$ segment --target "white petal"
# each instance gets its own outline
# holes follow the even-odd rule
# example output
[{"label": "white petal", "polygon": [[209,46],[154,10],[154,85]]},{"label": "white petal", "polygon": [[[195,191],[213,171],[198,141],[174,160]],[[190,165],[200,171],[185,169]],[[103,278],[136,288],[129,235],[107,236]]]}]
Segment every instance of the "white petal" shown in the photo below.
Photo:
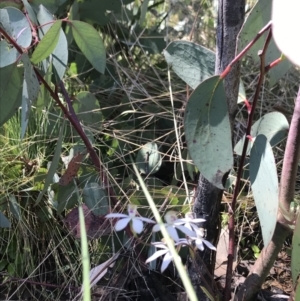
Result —
[{"label": "white petal", "polygon": [[202,251],[204,250],[204,246],[202,240],[201,239],[197,239],[195,242],[198,249]]},{"label": "white petal", "polygon": [[175,242],[178,242],[179,241],[179,237],[176,229],[172,226],[167,226],[167,231],[171,237]]},{"label": "white petal", "polygon": [[149,262],[154,260],[159,257],[167,253],[169,251],[168,249],[166,250],[159,250],[156,252],[146,260],[146,263],[150,263]]},{"label": "white petal", "polygon": [[184,226],[192,231],[194,230],[192,228],[194,225],[190,223],[185,223]]},{"label": "white petal", "polygon": [[153,226],[152,230],[153,232],[157,232],[160,231],[160,226],[161,225],[157,224]]},{"label": "white petal", "polygon": [[185,245],[189,245],[190,244],[190,240],[189,242],[186,238],[180,238],[178,242],[174,244],[177,245],[181,244]]},{"label": "white petal", "polygon": [[148,218],[142,217],[135,217],[138,219],[145,222],[150,223],[154,223],[156,222]]},{"label": "white petal", "polygon": [[115,225],[115,230],[118,231],[119,231],[125,228],[128,224],[131,219],[130,217],[126,216],[127,217],[119,220],[118,220],[116,224]]},{"label": "white petal", "polygon": [[157,248],[162,248],[168,250],[168,248],[164,243],[160,242],[152,242],[152,246],[153,245]]},{"label": "white petal", "polygon": [[181,219],[176,219],[174,222],[175,225],[179,225],[189,222],[189,219],[185,218],[179,218]]},{"label": "white petal", "polygon": [[176,228],[183,232],[185,234],[192,237],[196,235],[195,232],[187,228],[188,227],[178,225],[177,227],[176,225]]},{"label": "white petal", "polygon": [[216,251],[216,247],[209,242],[210,241],[204,240],[203,239],[203,243],[205,243],[207,247],[211,249]]},{"label": "white petal", "polygon": [[172,256],[169,251],[164,257],[161,267],[161,273],[165,272],[164,271],[168,266],[172,260]]},{"label": "white petal", "polygon": [[104,217],[107,218],[121,218],[128,217],[128,215],[120,213],[112,213],[108,214]]},{"label": "white petal", "polygon": [[195,218],[197,219],[193,219],[189,222],[196,223],[205,222],[206,220],[202,218]]},{"label": "white petal", "polygon": [[138,234],[140,234],[143,230],[143,222],[137,218],[132,218],[132,227],[134,231]]}]

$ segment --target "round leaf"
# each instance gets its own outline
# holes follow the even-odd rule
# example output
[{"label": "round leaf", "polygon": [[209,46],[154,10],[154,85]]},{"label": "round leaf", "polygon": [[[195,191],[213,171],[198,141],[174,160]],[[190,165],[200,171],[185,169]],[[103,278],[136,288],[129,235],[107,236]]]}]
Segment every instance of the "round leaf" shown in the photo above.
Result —
[{"label": "round leaf", "polygon": [[5,40],[1,40],[3,41],[0,41],[0,55],[1,53],[0,60],[0,68],[2,68],[12,64],[16,61],[19,56],[19,54],[17,50],[13,47],[11,47]]},{"label": "round leaf", "polygon": [[[271,9],[272,1],[266,0],[261,0],[256,2],[248,16],[239,34],[238,39],[238,52],[240,52],[256,35],[271,19]],[[273,68],[268,72],[270,77],[269,85],[272,86],[281,78],[284,76],[291,67],[291,63],[289,61],[285,60],[277,66]],[[275,40],[271,40],[266,53],[266,63],[268,64],[279,58],[281,54],[276,45],[274,41]],[[263,47],[265,39],[261,37],[251,48],[247,53],[251,56],[256,63],[259,64],[260,60],[257,54]],[[288,6],[284,0],[283,4]]]},{"label": "round leaf", "polygon": [[148,142],[150,143],[145,144],[139,151],[136,158],[136,164],[140,172],[143,174],[149,175],[155,173],[159,170],[160,167],[162,162],[160,153],[158,152],[158,148],[156,143]]},{"label": "round leaf", "polygon": [[84,187],[82,196],[84,202],[87,206],[94,214],[98,216],[105,215],[109,212],[109,201],[105,191],[99,184],[92,182],[94,183],[89,183]]},{"label": "round leaf", "polygon": [[263,236],[264,246],[268,245],[272,238],[276,224],[277,214],[279,205],[278,196],[278,180],[275,160],[274,157],[271,146],[264,135],[260,135],[256,137],[252,150],[251,148],[250,163],[250,179],[254,198],[260,222]]},{"label": "round leaf", "polygon": [[299,18],[300,4],[299,0],[288,0],[284,1],[278,0],[272,0],[272,19],[273,23],[272,28],[272,32],[276,43],[280,50],[296,65],[300,66],[300,45],[296,37],[298,36],[300,23]]},{"label": "round leaf", "polygon": [[189,153],[195,164],[204,177],[218,188],[223,189],[222,180],[225,173],[230,170],[233,164],[233,158],[231,140],[231,130],[225,93],[223,83],[217,75],[202,82],[195,90],[189,98],[186,108],[184,120],[184,126]]},{"label": "round leaf", "polygon": [[96,70],[103,74],[104,74],[106,62],[106,57],[104,45],[102,40],[98,32],[90,25],[86,23],[79,21],[73,20],[71,23],[73,36],[79,48]]},{"label": "round leaf", "polygon": [[10,228],[11,226],[11,225],[8,219],[4,216],[2,212],[0,212],[0,228]]},{"label": "round leaf", "polygon": [[205,79],[213,75],[215,70],[215,54],[210,50],[204,47],[191,42],[185,41],[174,41],[176,42],[171,42],[163,52],[167,62],[171,66],[175,73],[185,82],[194,89]]},{"label": "round leaf", "polygon": [[22,83],[23,79],[22,74],[24,70],[23,68],[18,68],[16,64],[13,64],[0,69],[0,76],[1,80],[0,91],[0,126],[4,124],[8,119],[12,117],[20,106],[22,101]]},{"label": "round leaf", "polygon": [[32,38],[30,25],[24,14],[19,10],[15,8],[11,7],[8,7],[4,9],[0,9],[0,17],[1,23],[6,32],[17,42],[17,44],[24,48],[27,48],[31,43]]},{"label": "round leaf", "polygon": [[[255,138],[257,135],[263,134],[267,139],[271,145],[273,147],[285,138],[288,132],[289,126],[288,122],[286,118],[282,113],[278,112],[273,112],[266,114],[253,124],[251,131],[251,137]],[[245,135],[236,145],[234,149],[235,153],[241,156],[244,143]],[[252,145],[251,143],[248,143],[247,155],[249,155]]]},{"label": "round leaf", "polygon": [[75,103],[73,101],[73,106],[75,111],[78,115],[79,120],[83,122],[84,124],[99,130],[101,126],[103,117],[102,118],[102,114],[100,110],[99,102],[95,96],[91,93],[86,91],[84,91],[77,94]]}]

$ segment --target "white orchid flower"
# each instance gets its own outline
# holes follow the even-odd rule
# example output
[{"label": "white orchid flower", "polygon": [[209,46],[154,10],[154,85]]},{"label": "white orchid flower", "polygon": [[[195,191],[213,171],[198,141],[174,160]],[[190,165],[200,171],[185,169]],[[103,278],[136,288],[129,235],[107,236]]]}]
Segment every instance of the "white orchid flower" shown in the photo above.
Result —
[{"label": "white orchid flower", "polygon": [[194,241],[197,248],[201,251],[205,250],[204,249],[204,244],[209,248],[212,250],[216,251],[216,247],[213,245],[208,241],[203,238],[204,235],[200,228],[198,229],[196,233],[196,236],[189,237],[188,239],[180,239],[180,243],[190,244]]},{"label": "white orchid flower", "polygon": [[[161,248],[162,249],[157,251],[145,261],[148,263],[158,258],[159,257],[164,255],[161,267],[161,273],[165,272],[164,271],[168,266],[172,260],[173,259],[173,255],[171,253],[169,249],[164,243],[158,242],[153,242],[155,243],[151,243],[157,248]],[[178,245],[176,242],[175,245]]]},{"label": "white orchid flower", "polygon": [[[195,232],[181,224],[185,223],[186,222],[181,222],[181,219],[177,219],[177,212],[175,211],[168,211],[165,216],[164,218],[166,222],[164,225],[165,225],[166,229],[170,236],[175,242],[179,242],[179,237],[177,232],[177,228],[178,229],[188,236],[195,236]],[[161,228],[160,224],[156,224],[153,228],[153,232],[158,232]]]},{"label": "white orchid flower", "polygon": [[[196,224],[196,223],[205,222],[206,220],[202,218],[194,218],[194,214],[193,212],[189,212],[185,214],[185,218],[175,220],[177,226],[178,225],[184,224],[185,227],[196,233],[197,233],[198,230],[199,232],[199,228]],[[195,236],[194,234],[193,236]]]},{"label": "white orchid flower", "polygon": [[144,217],[138,217],[136,216],[137,210],[137,206],[133,204],[129,204],[128,207],[128,215],[120,213],[111,213],[106,215],[105,217],[108,218],[121,218],[116,222],[115,226],[115,230],[118,231],[123,230],[131,221],[132,228],[135,233],[140,234],[143,230],[143,222],[152,223],[156,223],[152,220]]}]

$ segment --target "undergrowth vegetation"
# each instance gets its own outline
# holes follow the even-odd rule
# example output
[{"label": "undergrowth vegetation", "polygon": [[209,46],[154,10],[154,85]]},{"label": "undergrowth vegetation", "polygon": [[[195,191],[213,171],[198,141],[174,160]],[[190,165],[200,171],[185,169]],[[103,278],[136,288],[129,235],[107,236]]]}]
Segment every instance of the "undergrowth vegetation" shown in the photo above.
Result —
[{"label": "undergrowth vegetation", "polygon": [[[191,209],[199,173],[188,154],[183,127],[183,114],[191,89],[169,69],[161,52],[166,46],[166,42],[177,37],[194,40],[214,50],[215,6],[209,1],[201,1],[201,9],[179,1],[174,8],[164,3],[150,6],[145,17],[138,0],[110,16],[110,22],[100,22],[94,14],[87,15],[90,22],[101,30],[107,56],[105,73],[100,75],[79,51],[75,43],[70,45],[68,70],[63,80],[84,131],[102,162],[107,179],[99,175],[91,159],[86,153],[81,139],[46,90],[41,89],[38,97],[31,110],[25,136],[20,140],[21,111],[19,110],[0,127],[0,210],[1,228],[0,259],[1,299],[14,300],[76,300],[80,294],[82,282],[82,269],[78,214],[72,220],[67,217],[78,208],[78,200],[87,204],[87,215],[92,213],[92,220],[86,222],[88,236],[95,238],[88,242],[91,266],[96,266],[106,261],[123,245],[126,249],[121,260],[101,280],[102,289],[96,288],[92,294],[95,300],[109,300],[110,295],[116,300],[138,300],[137,293],[146,295],[147,287],[166,286],[173,292],[181,291],[181,283],[173,269],[169,268],[165,274],[145,271],[145,261],[148,255],[145,245],[151,242],[151,231],[146,231],[138,254],[126,233],[116,233],[111,225],[106,225],[109,229],[100,229],[105,220],[100,217],[117,207],[123,213],[129,203],[138,205],[140,215],[153,218],[148,203],[133,169],[132,163],[136,162],[151,195],[162,216],[169,209],[178,211],[182,216]],[[256,210],[250,188],[249,175],[246,165],[235,215],[238,246],[237,262],[254,261],[262,247],[262,237]],[[272,88],[268,88],[268,79],[265,80],[255,115],[255,120],[272,111],[282,111],[290,120],[298,85],[299,71],[293,69]],[[258,75],[257,67],[248,57],[242,61],[242,78],[248,100],[252,98]],[[236,120],[234,145],[245,134],[247,109],[241,102]],[[76,154],[80,154],[76,180],[66,181],[65,190],[59,187],[68,166]],[[233,169],[222,204],[222,227],[226,229],[228,218],[227,213],[232,197]],[[149,162],[142,163],[136,159],[147,144],[155,150],[157,158],[152,171],[148,170]],[[107,194],[101,192],[102,204],[96,204],[95,199],[100,195],[90,196],[88,192],[92,190],[91,182],[102,190],[113,189],[117,202],[117,206]],[[56,157],[57,145],[61,146],[62,152],[49,187],[42,194],[48,173]],[[274,149],[279,178],[286,141],[282,141]],[[57,8],[61,19],[71,11],[69,1],[61,1],[65,4]],[[181,26],[180,20],[181,14],[192,17]],[[193,27],[194,16],[201,20],[197,28]],[[181,253],[184,262],[188,253],[182,248]],[[288,240],[284,251],[289,254],[290,241]],[[58,95],[63,99],[64,91],[59,87]],[[47,82],[52,88],[51,79],[44,74]],[[283,288],[287,293],[292,288],[288,287]]]}]

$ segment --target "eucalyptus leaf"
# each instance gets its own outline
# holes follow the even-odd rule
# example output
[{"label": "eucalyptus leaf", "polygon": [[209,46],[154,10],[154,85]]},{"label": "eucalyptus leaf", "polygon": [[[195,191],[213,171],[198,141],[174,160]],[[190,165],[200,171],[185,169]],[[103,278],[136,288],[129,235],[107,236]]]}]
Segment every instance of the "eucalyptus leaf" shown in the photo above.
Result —
[{"label": "eucalyptus leaf", "polygon": [[37,99],[39,91],[39,83],[28,56],[28,54],[24,53],[23,53],[21,57],[24,67],[24,77],[22,95],[22,102],[21,125],[21,140],[24,137],[28,123],[29,118],[30,114],[31,108],[32,103]]},{"label": "eucalyptus leaf", "polygon": [[28,2],[27,0],[22,0],[22,1],[27,12],[31,21],[34,24],[32,25],[37,25],[38,23],[36,16],[36,14],[31,6]]},{"label": "eucalyptus leaf", "polygon": [[22,101],[22,84],[23,78],[22,74],[24,69],[22,68],[18,68],[16,64],[13,64],[0,69],[0,76],[1,80],[0,91],[0,126],[4,124],[4,123],[14,115],[17,110],[21,105]]},{"label": "eucalyptus leaf", "polygon": [[104,189],[97,183],[93,182],[85,185],[82,196],[84,202],[87,206],[94,214],[98,216],[105,215],[109,213],[109,202],[105,189]]},{"label": "eucalyptus leaf", "polygon": [[75,112],[76,112],[79,120],[85,125],[91,127],[95,129],[100,130],[103,118],[102,115],[99,104],[99,102],[95,96],[91,93],[86,91],[82,91],[77,94],[76,99],[72,104]]},{"label": "eucalyptus leaf", "polygon": [[68,209],[74,208],[75,206],[79,204],[79,200],[80,200],[78,188],[74,181],[71,181],[68,185],[64,186],[59,185],[58,187],[59,187],[57,195],[57,199],[58,203],[57,212],[60,214],[63,210]]},{"label": "eucalyptus leaf", "polygon": [[212,51],[204,47],[194,43],[186,41],[175,41],[171,42],[163,52],[165,58],[168,63],[179,77],[191,87],[194,89],[204,80],[214,74],[215,66],[215,53]]},{"label": "eucalyptus leaf", "polygon": [[[279,143],[286,137],[288,132],[289,126],[288,122],[286,118],[282,113],[278,112],[272,112],[266,114],[258,120],[252,125],[251,132],[251,136],[253,140],[260,134],[264,134],[272,147],[276,146]],[[244,135],[235,146],[234,150],[237,155],[241,156],[243,148],[244,143],[245,135]],[[252,144],[251,140],[248,146],[246,155],[249,155],[253,142]]]},{"label": "eucalyptus leaf", "polygon": [[184,127],[189,153],[195,164],[203,176],[210,182],[218,188],[223,189],[222,181],[224,174],[230,170],[233,164],[233,156],[231,142],[231,130],[225,93],[223,83],[217,75],[202,82],[194,91],[189,98],[186,108],[184,120]]},{"label": "eucalyptus leaf", "polygon": [[26,48],[30,46],[32,40],[31,29],[30,25],[24,14],[18,9],[13,7],[8,7],[0,10],[0,21],[4,29],[10,36],[14,40],[15,40],[18,45],[24,48]]},{"label": "eucalyptus leaf", "polygon": [[276,0],[272,0],[272,33],[275,41],[277,45],[288,59],[296,65],[300,66],[300,49],[299,44],[296,38],[299,33],[299,20],[300,2],[297,0],[289,0],[287,4],[285,1]]},{"label": "eucalyptus leaf", "polygon": [[161,154],[159,153],[157,144],[153,142],[150,142],[141,147],[141,148],[138,153],[136,158],[136,162],[135,162],[140,173],[148,175],[155,173],[158,171],[162,163]]},{"label": "eucalyptus leaf", "polygon": [[51,183],[55,183],[55,177],[58,183],[56,171],[59,163],[61,151],[62,144],[64,135],[63,136],[65,123],[64,121],[60,130],[55,150],[53,158],[51,163],[48,169],[48,171],[47,175],[43,189],[39,194],[35,205],[37,205],[41,200],[43,196],[48,189]]},{"label": "eucalyptus leaf", "polygon": [[10,210],[14,216],[18,221],[21,221],[22,219],[21,211],[20,206],[16,199],[14,195],[10,194],[9,197],[9,204]]},{"label": "eucalyptus leaf", "polygon": [[9,221],[0,210],[0,228],[10,228],[11,226],[10,222]]},{"label": "eucalyptus leaf", "polygon": [[279,206],[278,191],[278,181],[276,165],[271,145],[269,143],[266,136],[262,135],[258,135],[251,150],[250,159],[250,180],[254,198],[261,226],[264,245],[266,248],[271,240],[274,232],[277,220],[277,214]]},{"label": "eucalyptus leaf", "polygon": [[6,41],[7,40],[1,40],[0,43],[0,68],[2,68],[12,64],[16,62],[16,61],[19,56],[19,54],[16,48],[10,46]]},{"label": "eucalyptus leaf", "polygon": [[[242,51],[250,41],[252,41],[260,30],[271,20],[271,15],[272,1],[266,0],[261,0],[256,2],[243,25],[241,30],[238,36],[238,52]],[[292,66],[289,61],[285,60],[278,65],[273,68],[268,72],[270,77],[269,85],[272,87],[279,79],[283,77]],[[273,39],[272,39],[269,45],[267,50],[265,59],[267,64],[269,64],[280,57],[281,53],[278,49]],[[266,34],[253,45],[247,53],[252,56],[251,57],[258,66],[260,59],[258,55],[258,51],[262,49],[265,42]]]}]

